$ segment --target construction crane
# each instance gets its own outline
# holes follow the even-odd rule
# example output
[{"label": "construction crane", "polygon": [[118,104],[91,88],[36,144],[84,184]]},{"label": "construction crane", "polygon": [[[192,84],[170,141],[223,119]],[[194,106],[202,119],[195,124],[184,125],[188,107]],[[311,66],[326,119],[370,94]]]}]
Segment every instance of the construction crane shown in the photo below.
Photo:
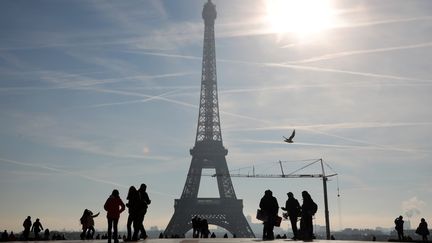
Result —
[{"label": "construction crane", "polygon": [[[287,178],[285,179],[292,178],[323,178],[323,187],[324,201],[325,213],[326,235],[327,240],[330,240],[331,236],[330,235],[330,224],[328,206],[327,185],[327,181],[329,177],[337,176],[337,173],[327,175],[325,172],[323,159],[321,158],[289,174],[285,174],[283,168],[282,163],[283,162],[279,161],[280,168],[281,170],[281,174],[255,174],[254,166],[252,174],[230,174],[231,177],[255,178]],[[322,171],[320,174],[294,174],[297,172],[313,164],[318,163],[316,162],[320,162]],[[213,174],[212,177],[222,176],[224,175],[218,174]]]}]

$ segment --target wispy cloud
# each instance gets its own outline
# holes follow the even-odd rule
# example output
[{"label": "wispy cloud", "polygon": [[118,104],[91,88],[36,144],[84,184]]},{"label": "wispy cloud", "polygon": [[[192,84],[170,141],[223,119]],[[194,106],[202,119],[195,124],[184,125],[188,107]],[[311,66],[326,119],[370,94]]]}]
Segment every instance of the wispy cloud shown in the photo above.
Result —
[{"label": "wispy cloud", "polygon": [[54,172],[73,176],[82,178],[91,181],[105,184],[112,185],[124,188],[128,188],[128,186],[120,184],[115,182],[97,178],[93,176],[89,176],[84,174],[81,172],[72,172],[67,170],[56,168],[54,167],[41,164],[24,162],[2,158],[0,158],[0,159],[3,163],[7,163],[12,164],[23,166],[46,170]]},{"label": "wispy cloud", "polygon": [[[82,172],[75,172],[54,167],[36,163],[32,162],[32,163],[8,159],[4,158],[0,158],[0,162],[7,163],[22,166],[29,167],[42,170],[54,172],[57,174],[62,174],[80,178],[93,182],[105,184],[121,188],[129,188],[129,186],[127,185],[121,184],[114,181],[102,179],[97,177],[93,174],[90,176],[91,175],[86,175]],[[168,197],[173,198],[173,196],[169,194],[163,192],[152,190],[147,190],[150,192],[158,194],[164,196]]]},{"label": "wispy cloud", "polygon": [[170,91],[162,94],[153,96],[145,99],[132,100],[120,102],[114,102],[99,104],[86,106],[85,108],[97,108],[109,106],[119,105],[123,105],[137,103],[143,103],[151,101],[156,99],[161,98],[168,95],[180,91],[178,90],[173,90],[175,91]]},{"label": "wispy cloud", "polygon": [[416,17],[403,18],[389,19],[380,20],[365,22],[354,23],[342,24],[334,27],[339,28],[350,28],[365,27],[379,25],[394,24],[398,23],[411,22],[420,21],[431,20],[432,16],[420,16]]},{"label": "wispy cloud", "polygon": [[[380,145],[372,146],[374,145],[368,143],[365,145],[356,145],[334,144],[313,143],[303,142],[296,142],[292,144],[294,145],[292,146],[303,146],[322,147],[326,147],[336,149],[340,149],[363,150],[382,150],[386,151],[409,152],[411,153],[416,152],[431,152],[429,151],[423,151],[414,149],[404,148],[387,147],[387,146]],[[281,144],[282,139],[278,141],[274,140],[262,140],[240,139],[238,140],[236,139],[230,141],[247,143],[268,144]]]},{"label": "wispy cloud", "polygon": [[[383,74],[368,72],[353,71],[340,69],[328,68],[310,66],[290,64],[282,63],[260,62],[255,62],[235,60],[225,59],[220,59],[217,61],[222,62],[240,64],[257,66],[264,67],[286,68],[298,70],[302,70],[316,72],[336,73],[341,74],[374,78],[381,78],[393,80],[406,81],[410,81],[425,82],[430,83],[432,80],[415,78],[411,77]],[[192,59],[201,59],[200,57],[187,55],[173,54],[162,53],[152,52],[141,52],[141,54],[157,56],[173,58]]]},{"label": "wispy cloud", "polygon": [[357,50],[349,51],[345,51],[334,53],[319,56],[295,61],[288,62],[285,64],[301,64],[315,62],[319,61],[330,60],[343,57],[356,55],[367,54],[385,52],[396,51],[410,49],[422,48],[426,47],[430,47],[432,46],[432,42],[428,42],[424,43],[414,44],[409,45],[390,47],[371,49]]}]

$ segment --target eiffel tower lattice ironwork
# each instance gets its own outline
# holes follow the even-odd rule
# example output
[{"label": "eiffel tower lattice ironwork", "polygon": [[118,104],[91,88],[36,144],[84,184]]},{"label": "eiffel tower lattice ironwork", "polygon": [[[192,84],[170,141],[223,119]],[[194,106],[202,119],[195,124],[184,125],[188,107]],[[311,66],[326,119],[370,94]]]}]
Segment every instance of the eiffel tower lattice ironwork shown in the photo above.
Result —
[{"label": "eiffel tower lattice ironwork", "polygon": [[[191,219],[195,216],[205,219],[211,224],[219,226],[224,228],[237,237],[248,238],[255,238],[254,234],[243,213],[243,201],[237,198],[231,181],[225,156],[229,153],[223,146],[220,124],[217,89],[216,61],[215,50],[214,25],[216,17],[216,9],[214,4],[209,0],[203,7],[202,15],[205,24],[202,69],[200,101],[198,123],[195,144],[194,148],[189,151],[192,156],[191,163],[183,191],[180,199],[175,199],[174,207],[175,211],[164,233],[166,236],[183,235],[192,228]],[[219,194],[219,198],[198,198],[198,193],[203,169],[215,169]]]}]

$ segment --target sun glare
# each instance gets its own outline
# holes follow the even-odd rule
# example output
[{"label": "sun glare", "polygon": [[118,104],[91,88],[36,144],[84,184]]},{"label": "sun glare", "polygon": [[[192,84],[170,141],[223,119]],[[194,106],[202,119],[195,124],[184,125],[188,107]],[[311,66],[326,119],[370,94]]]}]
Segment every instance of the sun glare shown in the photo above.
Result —
[{"label": "sun glare", "polygon": [[334,24],[334,11],[329,0],[266,0],[267,15],[268,23],[270,24],[271,32],[278,33],[283,33],[290,32],[303,34],[319,32],[329,28]]}]

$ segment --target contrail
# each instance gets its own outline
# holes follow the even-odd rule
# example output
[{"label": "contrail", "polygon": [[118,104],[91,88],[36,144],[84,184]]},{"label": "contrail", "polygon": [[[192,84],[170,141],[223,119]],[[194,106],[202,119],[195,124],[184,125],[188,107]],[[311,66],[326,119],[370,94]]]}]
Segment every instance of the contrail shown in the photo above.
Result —
[{"label": "contrail", "polygon": [[[389,146],[370,143],[361,140],[349,138],[329,133],[316,130],[316,129],[304,127],[303,129],[311,131],[311,132],[337,138],[347,141],[363,144],[371,146],[378,147],[382,148],[382,150],[389,150],[409,152],[414,152],[413,150],[405,149],[394,148]],[[89,89],[99,92],[103,92],[119,94],[126,95],[132,95],[144,97],[148,98],[153,96],[144,95],[139,93],[121,91],[105,89],[99,89],[92,87]],[[228,112],[221,112],[220,113],[244,119],[256,121],[266,124],[272,124],[272,122],[270,121],[253,117],[241,115]],[[163,97],[155,97],[154,99],[160,100],[196,109],[199,107],[192,104],[171,99]],[[293,127],[295,126],[290,126]]]},{"label": "contrail", "polygon": [[[185,59],[198,60],[202,60],[202,57],[196,56],[186,55],[176,54],[172,54],[157,52],[153,52],[141,51],[137,52],[135,51],[132,53],[136,54],[138,53],[146,55],[156,56],[167,57],[180,58]],[[128,52],[127,50],[126,52]]]},{"label": "contrail", "polygon": [[85,107],[86,108],[97,108],[109,106],[118,105],[130,104],[137,103],[143,103],[160,98],[161,98],[167,95],[172,94],[179,91],[179,89],[178,89],[176,90],[175,90],[163,93],[159,95],[149,97],[145,99],[133,100],[121,102],[116,102],[100,104],[92,105]]},{"label": "contrail", "polygon": [[359,50],[347,51],[324,55],[310,58],[296,61],[292,61],[284,64],[301,64],[320,61],[334,59],[342,57],[355,55],[366,54],[384,52],[394,51],[419,48],[428,47],[432,46],[432,42],[425,42],[427,43],[422,43],[402,46],[388,47],[384,48],[370,49]]},{"label": "contrail", "polygon": [[[291,145],[307,146],[322,147],[326,147],[338,149],[350,149],[371,150],[381,150],[388,151],[409,152],[428,152],[430,151],[425,151],[410,149],[384,147],[380,146],[364,146],[354,145],[332,144],[310,143],[300,142],[296,142]],[[252,140],[245,139],[241,140],[231,140],[233,141],[250,143],[269,144],[279,144],[283,143],[280,141],[258,140]]]},{"label": "contrail", "polygon": [[[342,128],[346,129],[351,128],[359,128],[382,127],[410,126],[431,126],[432,123],[428,122],[415,122],[409,123],[410,122],[406,123],[349,123],[329,124],[307,125],[300,125],[280,126],[259,128],[255,128],[255,130],[270,130],[291,129],[295,127],[297,129],[301,129],[315,133],[344,140],[350,142],[366,145],[372,148],[379,148],[382,150],[390,150],[404,152],[430,152],[428,151],[417,150],[411,149],[403,149],[386,145],[376,144],[361,140],[346,137],[333,134],[334,133],[325,132],[317,130],[317,128],[325,128],[329,129]],[[242,131],[244,129],[237,129],[238,131]],[[272,144],[277,142],[271,141]],[[249,130],[254,130],[253,128]]]},{"label": "contrail", "polygon": [[[117,78],[101,79],[95,79],[87,77],[83,77],[82,74],[62,74],[58,73],[53,75],[51,74],[47,77],[41,77],[45,80],[52,83],[59,84],[53,87],[40,87],[36,86],[18,87],[6,87],[8,88],[1,87],[0,92],[20,91],[33,90],[50,90],[69,89],[73,89],[79,87],[85,87],[101,85],[105,84],[121,82],[129,80],[137,80],[135,79],[147,80],[160,79],[174,77],[178,77],[190,75],[197,73],[198,72],[179,72],[175,73],[171,73],[152,75],[138,75],[122,77]],[[79,83],[75,83],[71,84],[69,82],[71,77],[81,78],[84,80],[80,80]],[[65,79],[67,80],[59,81],[61,79]]]},{"label": "contrail", "polygon": [[[279,63],[263,62],[265,63],[259,62],[255,62],[234,60],[226,59],[218,59],[217,61],[221,62],[250,65],[265,67],[276,67],[310,71],[319,72],[335,73],[359,76],[377,78],[381,78],[395,80],[399,80],[408,81],[406,80],[421,82],[432,82],[432,80],[414,78],[410,77],[399,76],[366,72],[353,71],[337,69],[316,67],[312,66],[297,65],[293,64]],[[189,59],[200,60],[201,58],[195,56],[191,56],[175,54],[171,54],[150,52],[141,52],[142,54],[149,55],[178,58]]]},{"label": "contrail", "polygon": [[294,69],[311,71],[336,73],[352,75],[368,77],[377,78],[381,78],[397,80],[402,80],[406,81],[406,80],[422,82],[432,82],[432,80],[414,78],[410,77],[399,76],[391,75],[381,74],[366,72],[362,72],[345,70],[326,68],[317,67],[309,66],[304,66],[288,64],[268,63],[262,63],[262,65],[273,67],[289,68]]},{"label": "contrail", "polygon": [[294,127],[298,129],[324,129],[328,130],[339,129],[351,129],[374,128],[382,128],[393,127],[416,126],[432,126],[432,122],[348,122],[344,123],[328,123],[318,124],[302,125],[302,124],[287,126],[286,125],[282,126],[273,126],[253,128],[245,128],[227,129],[233,131],[256,131],[277,130],[288,130]]},{"label": "contrail", "polygon": [[[11,164],[36,168],[41,169],[43,169],[55,172],[69,175],[82,178],[91,181],[99,183],[106,184],[117,187],[126,189],[130,187],[129,186],[117,183],[117,182],[110,181],[93,177],[94,176],[89,176],[78,173],[52,167],[38,164],[33,164],[19,161],[2,158],[0,158],[0,162],[1,161]],[[149,192],[165,196],[172,198],[174,198],[175,197],[169,194],[157,191],[151,190],[146,190]]]},{"label": "contrail", "polygon": [[124,188],[128,188],[128,186],[124,185],[114,182],[84,175],[82,174],[72,172],[65,170],[52,167],[38,164],[34,164],[17,161],[8,159],[0,158],[0,162],[1,161],[8,163],[13,164],[30,167],[52,171],[79,177],[95,182],[111,185],[120,187]]},{"label": "contrail", "polygon": [[415,17],[399,19],[391,19],[374,21],[368,22],[351,24],[335,26],[335,28],[349,28],[364,27],[378,25],[389,24],[398,23],[409,22],[425,20],[431,20],[432,18],[432,16],[421,16],[419,17]]}]

